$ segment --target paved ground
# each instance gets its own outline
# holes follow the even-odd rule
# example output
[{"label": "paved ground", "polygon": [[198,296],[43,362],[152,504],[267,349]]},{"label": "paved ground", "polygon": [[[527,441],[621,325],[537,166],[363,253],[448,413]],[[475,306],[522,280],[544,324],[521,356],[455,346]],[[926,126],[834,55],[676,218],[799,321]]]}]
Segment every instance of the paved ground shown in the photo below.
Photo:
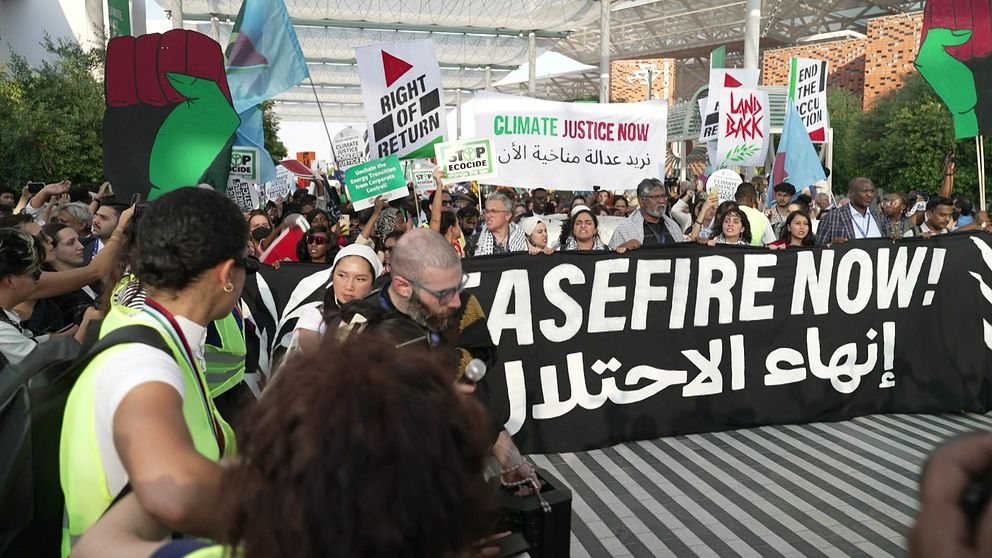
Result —
[{"label": "paved ground", "polygon": [[844,422],[755,428],[721,433],[681,436],[646,442],[630,443],[590,452],[534,455],[534,462],[568,484],[573,492],[572,557],[629,556],[902,556],[906,555],[906,533],[916,512],[918,475],[925,458],[940,442],[959,434],[992,427],[992,415],[957,414],[953,415],[878,415]]}]

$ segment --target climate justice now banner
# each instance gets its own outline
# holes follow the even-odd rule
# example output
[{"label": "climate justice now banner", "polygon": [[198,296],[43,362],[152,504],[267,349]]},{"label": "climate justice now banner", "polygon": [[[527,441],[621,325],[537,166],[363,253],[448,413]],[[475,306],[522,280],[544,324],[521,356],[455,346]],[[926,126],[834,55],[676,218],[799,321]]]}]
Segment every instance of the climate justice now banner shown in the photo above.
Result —
[{"label": "climate justice now banner", "polygon": [[[493,414],[504,419],[521,450],[530,453],[580,451],[635,440],[763,425],[842,420],[873,413],[983,412],[988,407],[992,305],[992,235],[949,234],[933,240],[873,240],[848,243],[835,248],[776,251],[742,247],[712,248],[690,244],[626,253],[569,253],[550,256],[508,255],[465,260],[464,267],[470,278],[468,293],[477,297],[487,311],[489,328],[502,365],[486,374]],[[245,300],[267,354],[286,346],[302,307],[320,302],[328,273],[312,266],[284,265],[280,271],[264,270],[246,285]]]},{"label": "climate justice now banner", "polygon": [[540,187],[574,191],[589,191],[595,186],[608,185],[615,188],[634,188],[642,179],[663,173],[666,154],[667,120],[667,102],[660,101],[620,104],[562,103],[497,93],[477,92],[475,97],[476,135],[493,139],[495,159],[498,163],[496,176],[485,182],[522,188]]}]

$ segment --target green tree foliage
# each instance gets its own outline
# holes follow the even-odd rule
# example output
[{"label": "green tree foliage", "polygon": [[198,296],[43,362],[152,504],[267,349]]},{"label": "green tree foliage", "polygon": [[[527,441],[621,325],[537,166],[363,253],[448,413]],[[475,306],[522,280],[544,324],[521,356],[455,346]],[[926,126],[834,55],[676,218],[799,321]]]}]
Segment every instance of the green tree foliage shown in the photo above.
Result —
[{"label": "green tree foliage", "polygon": [[843,193],[848,181],[855,176],[867,176],[875,182],[876,186],[885,190],[907,192],[918,188],[933,194],[938,192],[943,175],[943,161],[946,153],[954,150],[957,165],[953,194],[969,196],[975,202],[978,198],[976,149],[973,139],[955,141],[951,114],[920,75],[911,75],[904,86],[877,101],[870,111],[860,113],[860,100],[846,92],[835,90],[829,95],[828,104],[835,136],[834,159],[834,190]]},{"label": "green tree foliage", "polygon": [[271,156],[276,164],[287,158],[288,151],[284,144],[280,141],[278,136],[279,126],[279,120],[273,109],[274,101],[266,101],[261,104],[263,112],[263,122],[264,146]]},{"label": "green tree foliage", "polygon": [[19,188],[29,180],[51,182],[68,179],[76,183],[99,183],[102,179],[102,122],[105,105],[103,88],[96,78],[102,71],[104,50],[84,51],[77,43],[60,40],[54,42],[46,37],[43,45],[50,54],[49,60],[32,68],[23,57],[14,55],[8,65],[0,67],[0,182]]}]

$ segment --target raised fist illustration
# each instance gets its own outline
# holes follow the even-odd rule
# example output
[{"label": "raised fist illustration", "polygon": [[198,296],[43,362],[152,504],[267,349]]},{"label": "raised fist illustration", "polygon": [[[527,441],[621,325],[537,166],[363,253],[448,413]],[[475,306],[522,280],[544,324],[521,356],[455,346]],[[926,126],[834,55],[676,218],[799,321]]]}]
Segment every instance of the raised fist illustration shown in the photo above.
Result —
[{"label": "raised fist illustration", "polygon": [[138,37],[120,36],[109,41],[105,68],[106,108],[104,119],[104,168],[106,179],[113,183],[118,197],[125,201],[138,192],[150,200],[179,187],[197,185],[211,165],[228,164],[229,150],[240,121],[233,107],[225,73],[224,58],[219,44],[206,36],[192,31],[177,29],[161,34],[149,34]]},{"label": "raised fist illustration", "polygon": [[917,68],[952,113],[956,138],[961,139],[992,131],[992,55],[992,0],[928,0],[925,7],[920,49],[915,62]]}]

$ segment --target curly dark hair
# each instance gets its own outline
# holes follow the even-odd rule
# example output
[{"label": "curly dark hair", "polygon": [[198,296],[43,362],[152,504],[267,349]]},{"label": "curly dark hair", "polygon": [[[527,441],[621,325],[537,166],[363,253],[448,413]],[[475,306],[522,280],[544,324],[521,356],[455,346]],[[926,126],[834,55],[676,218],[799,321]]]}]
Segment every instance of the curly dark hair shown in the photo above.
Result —
[{"label": "curly dark hair", "polygon": [[182,290],[206,271],[226,260],[239,257],[246,250],[248,235],[247,222],[237,205],[224,195],[211,189],[195,187],[185,187],[167,193],[150,203],[145,209],[136,230],[137,247],[134,272],[143,285],[161,289]]},{"label": "curly dark hair", "polygon": [[732,214],[738,216],[742,224],[743,228],[740,237],[745,243],[750,243],[752,238],[751,227],[748,219],[745,213],[736,202],[729,201],[721,203],[718,207],[713,226],[713,237],[719,236],[723,234],[723,223],[726,217]]},{"label": "curly dark hair", "polygon": [[482,482],[483,462],[488,446],[485,434],[488,425],[485,412],[476,400],[457,394],[449,374],[422,353],[395,349],[393,343],[370,333],[338,345],[323,342],[319,351],[290,360],[282,373],[293,380],[273,383],[263,400],[244,419],[253,426],[239,440],[241,459],[225,477],[227,520],[225,543],[242,547],[247,558],[290,556],[295,558],[380,556],[401,557],[446,556],[463,550],[492,531],[492,494]]}]

